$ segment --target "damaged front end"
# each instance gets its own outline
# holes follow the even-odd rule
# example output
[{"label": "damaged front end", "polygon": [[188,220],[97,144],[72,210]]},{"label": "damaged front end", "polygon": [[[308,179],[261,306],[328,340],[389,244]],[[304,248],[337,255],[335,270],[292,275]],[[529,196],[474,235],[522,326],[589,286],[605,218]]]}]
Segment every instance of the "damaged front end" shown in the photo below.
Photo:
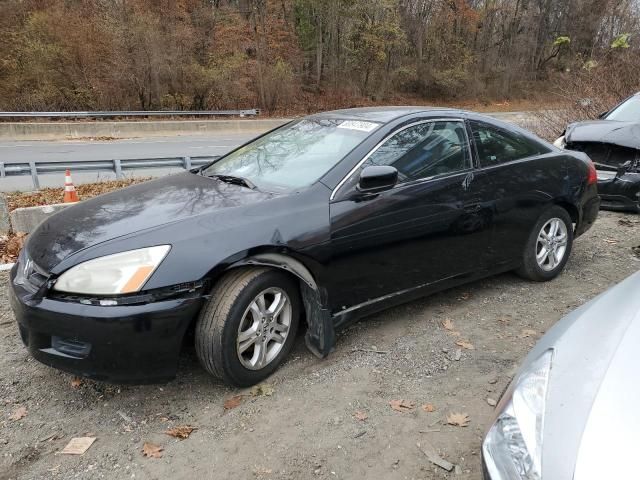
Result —
[{"label": "damaged front end", "polygon": [[598,176],[597,186],[602,209],[618,211],[628,211],[640,213],[640,136],[636,125],[621,124],[622,122],[603,121],[599,123],[598,138],[594,139],[594,121],[584,126],[578,124],[570,125],[563,139],[563,148],[579,151],[586,153],[596,165]]}]

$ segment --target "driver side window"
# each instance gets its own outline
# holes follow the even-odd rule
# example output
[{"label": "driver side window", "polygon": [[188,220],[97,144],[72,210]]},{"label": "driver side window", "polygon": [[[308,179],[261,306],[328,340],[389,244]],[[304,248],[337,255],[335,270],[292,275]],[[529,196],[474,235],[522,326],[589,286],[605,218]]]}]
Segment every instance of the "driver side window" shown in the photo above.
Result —
[{"label": "driver side window", "polygon": [[400,131],[391,137],[368,157],[363,166],[394,166],[398,171],[399,183],[402,183],[454,173],[471,168],[471,161],[468,142],[464,124],[460,121],[435,121],[415,124]]}]

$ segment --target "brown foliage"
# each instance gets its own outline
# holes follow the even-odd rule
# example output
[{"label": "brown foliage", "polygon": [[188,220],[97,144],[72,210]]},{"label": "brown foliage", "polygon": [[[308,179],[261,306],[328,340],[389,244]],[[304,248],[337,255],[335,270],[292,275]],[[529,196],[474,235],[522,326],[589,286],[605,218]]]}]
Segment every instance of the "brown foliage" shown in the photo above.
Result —
[{"label": "brown foliage", "polygon": [[[329,108],[392,102],[476,98],[484,101],[494,98],[525,97],[541,90],[569,70],[573,74],[588,60],[605,56],[613,40],[622,33],[631,33],[629,53],[637,56],[640,15],[636,0],[548,0],[541,2],[438,0],[203,0],[105,2],[101,0],[5,0],[0,3],[0,108],[8,110],[125,109],[215,109],[260,107],[270,113],[305,112]],[[560,35],[570,40],[558,42]]]}]

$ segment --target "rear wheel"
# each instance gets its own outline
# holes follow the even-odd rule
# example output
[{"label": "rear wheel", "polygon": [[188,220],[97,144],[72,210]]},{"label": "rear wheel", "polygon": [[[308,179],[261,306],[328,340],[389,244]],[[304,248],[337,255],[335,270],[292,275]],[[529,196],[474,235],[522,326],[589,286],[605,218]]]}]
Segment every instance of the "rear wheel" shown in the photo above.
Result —
[{"label": "rear wheel", "polygon": [[523,255],[523,264],[516,272],[521,276],[532,281],[547,281],[557,277],[564,268],[571,252],[573,239],[573,226],[572,221],[567,211],[560,207],[554,206],[544,212],[538,220],[529,237]]},{"label": "rear wheel", "polygon": [[295,340],[300,313],[300,301],[297,283],[285,273],[265,268],[252,268],[232,271],[222,278],[214,288],[209,301],[202,311],[197,321],[195,336],[197,357],[208,372],[230,384],[242,387],[249,386],[264,380],[277,369],[291,349]]}]

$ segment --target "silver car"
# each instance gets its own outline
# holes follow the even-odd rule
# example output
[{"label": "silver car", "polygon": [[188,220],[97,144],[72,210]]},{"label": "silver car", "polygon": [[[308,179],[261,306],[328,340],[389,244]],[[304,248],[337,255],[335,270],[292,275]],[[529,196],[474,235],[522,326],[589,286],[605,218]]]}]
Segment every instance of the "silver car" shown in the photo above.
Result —
[{"label": "silver car", "polygon": [[636,478],[635,467],[638,451],[637,432],[640,427],[640,384],[637,376],[640,369],[640,271],[564,317],[540,340],[524,361],[522,366],[496,407],[496,417],[483,442],[484,478],[492,480],[582,480]]}]

